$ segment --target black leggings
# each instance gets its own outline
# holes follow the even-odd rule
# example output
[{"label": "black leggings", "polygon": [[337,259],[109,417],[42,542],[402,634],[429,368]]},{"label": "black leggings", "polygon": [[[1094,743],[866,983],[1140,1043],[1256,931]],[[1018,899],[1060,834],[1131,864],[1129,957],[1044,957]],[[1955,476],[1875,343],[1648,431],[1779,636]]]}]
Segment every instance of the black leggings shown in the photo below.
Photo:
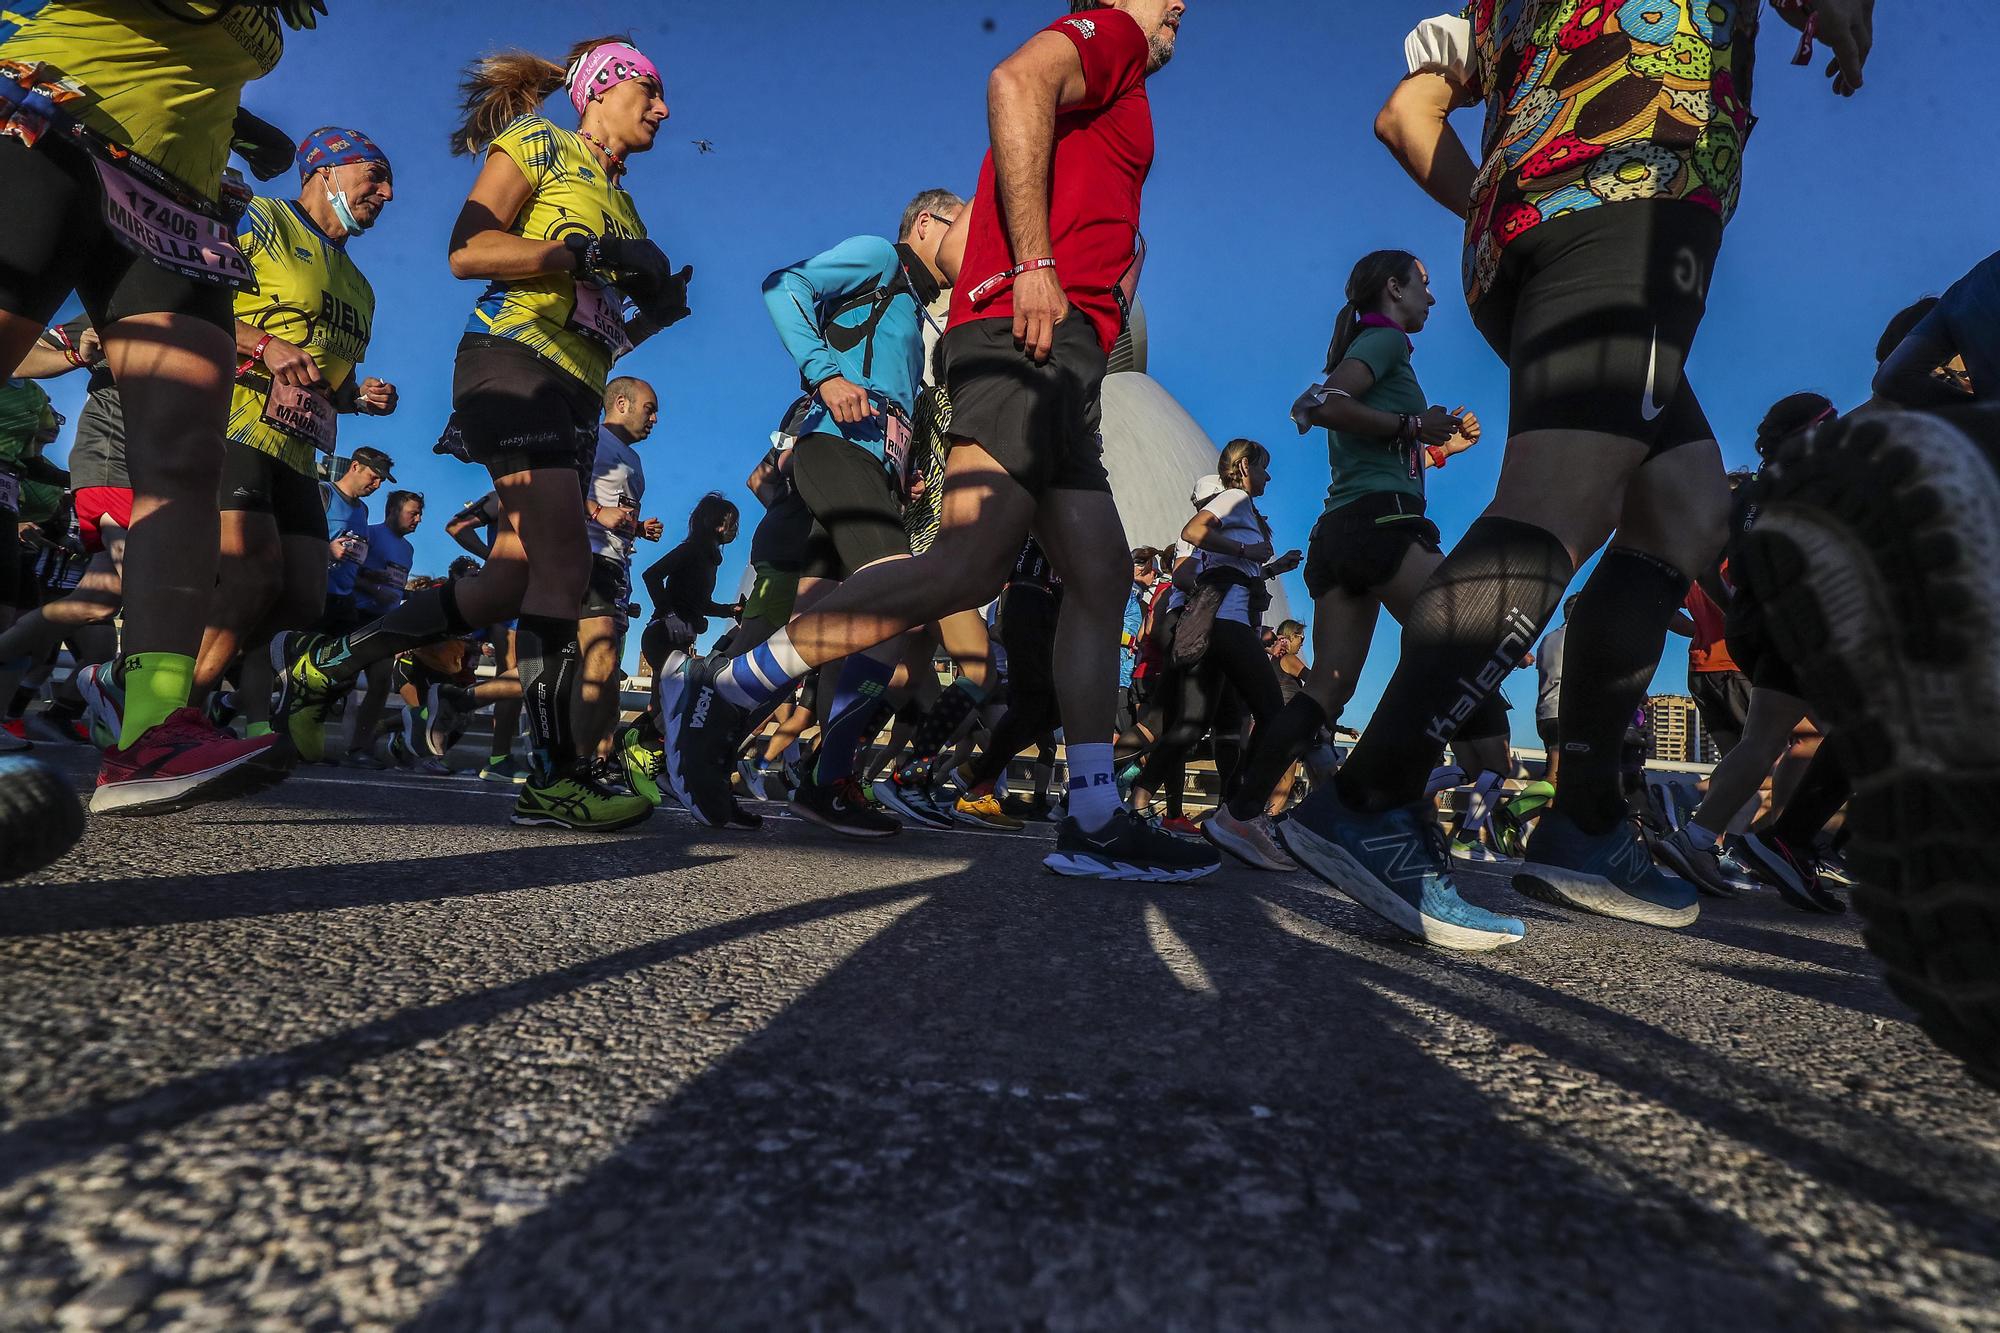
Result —
[{"label": "black leggings", "polygon": [[996,780],[1016,755],[1046,735],[1060,721],[1054,675],[1054,643],[1060,603],[1042,589],[1030,587],[1009,588],[1001,601],[999,624],[1000,639],[1008,654],[1008,708],[989,738],[986,748],[967,771],[974,787]]},{"label": "black leggings", "polygon": [[1273,663],[1254,628],[1242,622],[1218,619],[1214,624],[1205,656],[1179,675],[1177,709],[1170,703],[1170,723],[1151,752],[1136,785],[1151,793],[1159,790],[1164,779],[1181,768],[1216,719],[1226,688],[1232,687],[1242,696],[1257,727],[1267,725],[1284,705]]}]

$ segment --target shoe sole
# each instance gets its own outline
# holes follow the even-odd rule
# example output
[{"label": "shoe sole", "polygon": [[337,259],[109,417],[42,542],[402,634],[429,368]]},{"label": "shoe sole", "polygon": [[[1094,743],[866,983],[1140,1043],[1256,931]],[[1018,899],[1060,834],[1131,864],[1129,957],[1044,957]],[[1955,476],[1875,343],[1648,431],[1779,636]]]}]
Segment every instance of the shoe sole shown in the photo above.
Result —
[{"label": "shoe sole", "polygon": [[1211,844],[1235,860],[1253,869],[1275,873],[1291,873],[1298,869],[1297,865],[1288,861],[1283,863],[1274,861],[1256,845],[1228,830],[1219,829],[1217,820],[1212,818],[1202,825],[1203,837]]},{"label": "shoe sole", "polygon": [[80,838],[85,825],[84,806],[61,775],[37,761],[0,762],[0,829],[5,831],[4,843],[0,843],[0,882],[40,870],[62,857]]},{"label": "shoe sole", "polygon": [[1571,868],[1525,862],[1512,878],[1513,889],[1526,896],[1554,906],[1660,928],[1679,929],[1693,924],[1699,918],[1699,901],[1686,908],[1665,907],[1625,893],[1607,880],[1592,876],[1581,876]]},{"label": "shoe sole", "polygon": [[903,830],[899,828],[882,830],[864,829],[838,823],[812,807],[802,802],[787,802],[787,809],[800,819],[841,835],[856,839],[877,840],[894,836]]},{"label": "shoe sole", "polygon": [[952,814],[955,822],[992,831],[1009,833],[1022,832],[1026,824],[1017,822],[993,822],[974,814],[960,811],[954,807]]},{"label": "shoe sole", "polygon": [[637,825],[651,816],[653,808],[649,807],[630,818],[608,823],[589,823],[573,822],[555,814],[524,814],[517,811],[510,815],[509,822],[515,825],[531,827],[560,827],[568,830],[597,833],[608,833],[620,831]]},{"label": "shoe sole", "polygon": [[1736,899],[1741,897],[1741,891],[1726,883],[1721,887],[1706,882],[1696,871],[1692,862],[1668,839],[1662,839],[1656,844],[1657,854],[1664,859],[1679,877],[1694,885],[1699,893],[1720,899]]},{"label": "shoe sole", "polygon": [[1277,836],[1299,865],[1358,905],[1418,941],[1441,948],[1463,952],[1488,952],[1520,941],[1524,936],[1511,933],[1481,930],[1423,916],[1421,910],[1390,890],[1339,846],[1306,829],[1294,819],[1279,825]]},{"label": "shoe sole", "polygon": [[2000,856],[1987,833],[1993,797],[2000,792],[2000,535],[2000,485],[1983,451],[1962,433],[1934,419],[1899,413],[1839,422],[1783,449],[1754,490],[1761,517],[1745,543],[1746,571],[1762,591],[1769,634],[1823,720],[1854,782],[1852,866],[1866,945],[1883,961],[1890,989],[1916,1011],[1924,1031],[1986,1083],[2000,1085]]},{"label": "shoe sole", "polygon": [[165,815],[206,804],[247,796],[280,783],[288,776],[292,765],[283,740],[266,749],[199,773],[173,778],[148,778],[97,787],[89,807],[93,814],[128,817]]},{"label": "shoe sole", "polygon": [[1060,876],[1121,882],[1184,883],[1204,878],[1219,869],[1219,864],[1179,868],[1151,867],[1109,860],[1087,854],[1058,852],[1046,856],[1043,861],[1045,868]]}]

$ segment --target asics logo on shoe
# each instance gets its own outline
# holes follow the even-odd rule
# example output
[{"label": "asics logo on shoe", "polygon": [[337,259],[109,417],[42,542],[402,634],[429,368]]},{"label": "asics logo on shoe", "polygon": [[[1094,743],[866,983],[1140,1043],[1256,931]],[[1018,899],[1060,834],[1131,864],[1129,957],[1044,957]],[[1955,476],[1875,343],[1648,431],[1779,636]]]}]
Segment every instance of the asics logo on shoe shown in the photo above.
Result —
[{"label": "asics logo on shoe", "polygon": [[696,730],[705,726],[713,695],[713,690],[705,686],[698,696],[691,714],[690,726]]},{"label": "asics logo on shoe", "polygon": [[1457,683],[1461,693],[1442,717],[1433,717],[1425,733],[1440,744],[1449,744],[1459,728],[1514,670],[1533,642],[1537,628],[1535,622],[1518,608],[1510,608],[1504,619],[1506,632],[1492,655],[1471,680],[1462,679]]},{"label": "asics logo on shoe", "polygon": [[1395,856],[1384,866],[1379,867],[1377,873],[1388,882],[1399,885],[1420,882],[1432,867],[1424,852],[1424,840],[1403,835],[1392,835],[1363,840],[1361,846],[1364,851],[1375,854],[1393,851]]}]

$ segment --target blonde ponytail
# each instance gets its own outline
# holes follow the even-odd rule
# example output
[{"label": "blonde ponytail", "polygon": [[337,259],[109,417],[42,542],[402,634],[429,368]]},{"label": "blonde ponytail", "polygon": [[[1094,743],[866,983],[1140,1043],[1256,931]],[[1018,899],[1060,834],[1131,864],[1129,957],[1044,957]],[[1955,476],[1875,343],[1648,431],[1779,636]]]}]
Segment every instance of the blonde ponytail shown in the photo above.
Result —
[{"label": "blonde ponytail", "polygon": [[630,42],[630,35],[614,34],[577,43],[561,65],[531,53],[515,50],[484,57],[469,67],[460,83],[462,123],[450,133],[450,151],[455,155],[474,155],[481,152],[513,121],[538,109],[544,101],[565,86],[569,69],[588,51],[607,42]]}]

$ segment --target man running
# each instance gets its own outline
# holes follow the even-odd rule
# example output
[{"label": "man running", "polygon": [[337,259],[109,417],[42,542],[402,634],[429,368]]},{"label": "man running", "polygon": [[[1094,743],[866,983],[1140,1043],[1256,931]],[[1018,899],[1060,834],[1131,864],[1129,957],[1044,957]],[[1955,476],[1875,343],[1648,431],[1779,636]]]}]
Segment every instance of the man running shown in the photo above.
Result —
[{"label": "man running", "polygon": [[660,518],[640,518],[639,507],[646,490],[645,470],[636,446],[650,435],[658,420],[658,396],[649,382],[621,375],[608,382],[603,393],[604,411],[585,499],[592,564],[579,625],[580,671],[573,711],[578,752],[607,754],[618,703],[617,679],[632,593],[631,565],[637,539],[660,541],[664,528]]},{"label": "man running", "polygon": [[[390,493],[384,505],[384,520],[366,528],[366,554],[356,578],[355,601],[357,613],[369,619],[386,613],[402,603],[415,556],[409,536],[421,524],[425,504],[421,494],[401,490]],[[390,691],[394,669],[371,672],[368,687],[349,720],[350,735],[345,760],[346,765],[379,770],[388,766],[373,754],[378,725]]]},{"label": "man running", "polygon": [[[1760,6],[1640,5],[1573,10],[1554,0],[1527,0],[1423,24],[1406,45],[1412,70],[1378,118],[1376,130],[1423,189],[1468,220],[1465,281],[1474,322],[1511,367],[1511,434],[1495,499],[1420,592],[1404,629],[1401,664],[1348,763],[1292,817],[1341,852],[1320,868],[1359,901],[1398,899],[1409,908],[1454,885],[1417,807],[1439,750],[1524,658],[1582,560],[1617,535],[1580,595],[1567,653],[1559,724],[1564,754],[1559,806],[1537,824],[1515,887],[1563,906],[1671,928],[1691,924],[1699,911],[1694,887],[1657,870],[1627,818],[1621,775],[1622,742],[1690,581],[1722,549],[1728,503],[1720,452],[1683,367],[1706,306],[1709,275],[1738,195]],[[1817,0],[1810,21],[1835,52],[1836,92],[1860,88],[1873,0]],[[1448,125],[1453,108],[1487,102],[1486,165],[1478,169]],[[1803,5],[1779,11],[1804,26]]]},{"label": "man running", "polygon": [[320,625],[322,634],[343,635],[361,623],[364,617],[356,596],[360,571],[367,561],[370,522],[365,501],[386,483],[394,483],[393,461],[378,449],[358,448],[337,480],[319,483],[325,535],[321,540],[328,566]]},{"label": "man running", "polygon": [[[512,755],[522,706],[517,689],[493,704],[490,756],[479,772],[480,779],[498,783],[526,784],[530,769]],[[497,492],[491,491],[465,506],[446,524],[446,535],[480,562],[490,559],[492,541],[504,520]],[[518,683],[515,625],[512,621],[480,630],[493,651],[495,678],[506,677]],[[473,564],[471,571],[476,573],[480,565]]]},{"label": "man running", "polygon": [[1128,544],[1110,490],[1097,431],[1099,390],[1122,319],[1119,284],[1134,262],[1142,188],[1154,154],[1146,80],[1171,60],[1185,0],[1122,0],[1091,6],[1078,2],[1072,15],[1050,25],[997,68],[987,84],[994,147],[984,164],[943,351],[954,414],[941,535],[927,554],[865,569],[750,654],[694,667],[667,733],[667,775],[677,794],[705,825],[721,825],[728,815],[728,777],[742,717],[791,688],[812,666],[869,649],[950,612],[987,602],[999,589],[1032,526],[1068,588],[1058,641],[1071,787],[1070,813],[1047,865],[1061,873],[1120,879],[1182,880],[1213,872],[1218,854],[1134,821],[1117,796],[1110,739],[1116,710],[1118,627],[1128,584]]}]

